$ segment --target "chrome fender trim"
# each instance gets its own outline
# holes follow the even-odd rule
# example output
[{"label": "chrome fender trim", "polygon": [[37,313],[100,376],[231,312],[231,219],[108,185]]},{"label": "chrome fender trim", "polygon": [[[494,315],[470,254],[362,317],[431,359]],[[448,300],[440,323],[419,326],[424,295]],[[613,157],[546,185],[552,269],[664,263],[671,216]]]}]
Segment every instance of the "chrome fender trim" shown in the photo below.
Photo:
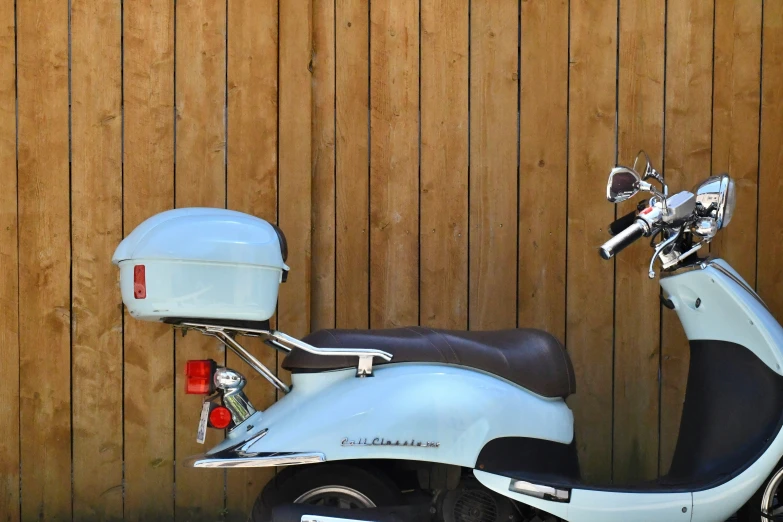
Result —
[{"label": "chrome fender trim", "polygon": [[307,453],[278,453],[260,454],[250,457],[226,458],[211,458],[203,454],[190,457],[184,461],[185,466],[196,468],[231,468],[254,467],[270,467],[296,465],[319,463],[326,461],[326,457],[323,453],[313,452]]}]

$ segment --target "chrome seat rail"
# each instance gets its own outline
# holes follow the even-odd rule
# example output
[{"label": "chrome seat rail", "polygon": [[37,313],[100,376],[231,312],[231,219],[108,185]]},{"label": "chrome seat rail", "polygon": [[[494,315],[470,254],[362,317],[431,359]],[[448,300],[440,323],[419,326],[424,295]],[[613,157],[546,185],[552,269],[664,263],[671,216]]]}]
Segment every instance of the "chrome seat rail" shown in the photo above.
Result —
[{"label": "chrome seat rail", "polygon": [[318,355],[327,356],[358,357],[357,377],[367,377],[373,375],[373,361],[376,357],[387,362],[392,360],[392,354],[378,349],[362,348],[326,348],[316,347],[276,330],[265,330],[228,326],[222,326],[205,323],[189,322],[181,322],[173,326],[184,330],[195,330],[205,335],[213,336],[235,353],[246,363],[273,385],[277,389],[285,393],[290,393],[290,388],[284,383],[268,368],[255,357],[235,339],[235,335],[241,335],[261,338],[286,352],[290,352],[294,348]]}]

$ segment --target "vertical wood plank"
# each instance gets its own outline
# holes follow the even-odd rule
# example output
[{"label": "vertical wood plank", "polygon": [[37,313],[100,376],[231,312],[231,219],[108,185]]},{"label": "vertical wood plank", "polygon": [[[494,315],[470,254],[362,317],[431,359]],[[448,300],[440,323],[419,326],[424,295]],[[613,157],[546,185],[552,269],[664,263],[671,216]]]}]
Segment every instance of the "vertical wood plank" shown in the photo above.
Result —
[{"label": "vertical wood plank", "polygon": [[753,286],[756,281],[756,248],[757,226],[759,116],[760,92],[761,14],[763,4],[757,0],[725,0],[715,4],[715,29],[712,169],[714,173],[729,172],[737,185],[737,211],[730,225],[719,233],[711,245],[714,256],[724,258],[744,278]]},{"label": "vertical wood plank", "polygon": [[[692,2],[669,2],[667,10],[667,34],[664,174],[671,191],[688,190],[710,174],[712,107],[712,40],[714,8],[714,0],[699,0]],[[663,309],[662,313],[661,350],[660,474],[664,476],[668,471],[676,445],[687,381],[690,355],[687,339],[675,312]]]},{"label": "vertical wood plank", "polygon": [[[781,215],[780,202],[783,197],[783,177],[780,172],[783,161],[783,91],[780,86],[783,81],[783,11],[783,2],[766,2],[764,6],[763,27],[762,99],[761,122],[759,214],[758,275],[758,291],[778,320],[783,319],[783,272],[780,261],[783,250],[783,226],[781,226]],[[737,211],[744,212],[745,208]]]},{"label": "vertical wood plank", "polygon": [[420,237],[421,259],[421,306],[420,321],[423,325],[461,330],[467,328],[468,212],[468,185],[469,1],[421,0],[421,233]]},{"label": "vertical wood plank", "polygon": [[73,512],[75,518],[121,519],[123,515],[123,431],[122,427],[123,403],[122,301],[118,291],[118,271],[109,261],[122,238],[122,121],[121,4],[114,2],[95,3],[83,0],[72,0],[71,5],[71,24],[72,174],[71,178],[72,276],[72,370],[73,380],[72,411],[73,433]]},{"label": "vertical wood plank", "polygon": [[336,172],[336,207],[337,219],[336,242],[336,288],[335,313],[336,325],[341,328],[367,328],[369,324],[369,155],[369,4],[368,0],[336,0],[336,6],[336,78],[336,137],[335,150]]},{"label": "vertical wood plank", "polygon": [[313,0],[313,30],[312,87],[313,91],[312,176],[312,258],[311,330],[335,327],[335,227],[336,223],[335,186],[335,0]]},{"label": "vertical wood plank", "polygon": [[571,2],[571,40],[569,110],[569,160],[567,284],[567,346],[575,368],[578,393],[569,400],[575,414],[576,436],[583,475],[588,479],[608,479],[611,473],[612,428],[613,300],[613,265],[599,258],[597,249],[608,237],[606,227],[614,218],[614,208],[602,198],[587,196],[599,194],[615,161],[615,151],[617,20],[617,4],[613,2]]},{"label": "vertical wood plank", "polygon": [[281,287],[278,311],[279,327],[288,334],[298,337],[305,335],[310,330],[311,290],[311,240],[312,196],[311,152],[312,120],[312,78],[310,70],[312,55],[312,0],[297,2],[280,2],[279,11],[279,104],[279,222],[288,239],[289,256],[287,264],[291,267],[287,282]]},{"label": "vertical wood plank", "polygon": [[[138,224],[155,214],[172,208],[174,204],[174,6],[167,0],[147,0],[138,2],[124,2],[124,134],[123,209],[124,233],[129,234]],[[125,451],[127,458],[125,464],[125,519],[129,521],[172,520],[174,513],[174,339],[170,325],[140,322],[126,313],[124,322],[125,422]]]},{"label": "vertical wood plank", "polygon": [[[617,256],[615,280],[614,439],[613,477],[617,484],[656,478],[658,474],[659,415],[660,307],[658,281],[649,279],[647,269],[651,253],[649,241],[639,241]],[[620,52],[618,78],[618,163],[631,166],[639,149],[645,150],[656,169],[662,170],[663,139],[665,19],[666,0],[627,0],[620,3]],[[641,196],[618,206],[617,213],[623,215],[634,210]]]},{"label": "vertical wood plank", "polygon": [[567,181],[568,70],[568,28],[569,16],[567,0],[548,0],[543,2],[522,2],[520,112],[519,275],[519,301],[518,320],[520,326],[544,329],[565,342],[566,245]]},{"label": "vertical wood plank", "polygon": [[20,248],[19,253],[19,318],[20,380],[36,384],[20,388],[22,476],[22,519],[67,520],[71,519],[71,493],[70,347],[70,270],[71,256],[69,208],[69,168],[68,47],[69,13],[67,4],[42,0],[17,3],[18,87],[18,191]]},{"label": "vertical wood plank", "polygon": [[[226,2],[202,2],[198,0],[180,0],[176,6],[176,134],[175,202],[177,207],[203,206],[210,207],[224,207],[226,190],[225,165],[225,129],[224,114],[226,98]],[[175,458],[178,463],[191,454],[203,452],[205,448],[195,442],[195,429],[198,423],[203,398],[199,396],[187,396],[184,392],[184,367],[188,359],[213,359],[224,363],[224,349],[216,340],[199,335],[175,338],[176,356]],[[215,520],[224,508],[223,488],[224,474],[222,470],[203,471],[178,465],[175,470],[175,513],[177,520]],[[214,446],[223,436],[217,430],[208,430],[206,447]]]},{"label": "vertical wood plank", "polygon": [[518,222],[517,199],[518,189],[517,154],[517,137],[518,83],[519,3],[511,0],[471,3],[470,168],[470,248],[469,301],[470,329],[489,329],[515,327],[517,322],[517,232]]},{"label": "vertical wood plank", "polygon": [[371,210],[370,215],[370,257],[371,261],[370,318],[371,326],[376,328],[417,324],[419,319],[419,253],[418,249],[419,221],[419,1],[376,0],[371,3],[370,57],[371,69],[370,102],[371,106],[370,125],[371,138],[370,179]]},{"label": "vertical wood plank", "polygon": [[[229,208],[260,217],[272,223],[277,222],[277,145],[278,3],[274,0],[228,0],[228,86],[227,203]],[[274,474],[274,470],[266,468],[227,470],[227,520],[243,521],[251,511],[253,503],[265,484]],[[248,381],[245,391],[256,409],[266,409],[275,399],[275,390],[262,377],[242,363],[236,355],[230,352],[227,355],[227,366],[241,371]],[[244,338],[240,341],[269,368],[276,367],[276,353],[257,339]]]},{"label": "vertical wood plank", "polygon": [[0,396],[5,398],[0,405],[0,419],[4,419],[3,443],[0,447],[0,521],[9,522],[19,521],[19,467],[20,463],[19,442],[19,339],[18,319],[19,303],[18,285],[19,281],[17,219],[16,115],[16,73],[14,4],[6,1],[0,8],[0,186],[4,187],[0,195],[0,343],[3,353],[3,363],[0,367]]}]

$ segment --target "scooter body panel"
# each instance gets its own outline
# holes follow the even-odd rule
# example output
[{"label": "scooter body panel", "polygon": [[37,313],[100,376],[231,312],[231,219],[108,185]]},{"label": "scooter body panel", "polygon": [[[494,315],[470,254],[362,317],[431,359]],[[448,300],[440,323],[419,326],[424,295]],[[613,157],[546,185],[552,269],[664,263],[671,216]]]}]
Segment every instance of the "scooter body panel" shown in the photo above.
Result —
[{"label": "scooter body panel", "polygon": [[[417,460],[473,467],[484,444],[499,437],[529,437],[569,444],[573,438],[573,416],[563,400],[543,398],[495,376],[467,368],[437,364],[408,363],[378,366],[372,378],[356,378],[354,369],[308,374],[294,374],[292,392],[268,409],[246,421],[253,428],[236,430],[209,454],[213,454],[264,434],[243,449],[248,452],[323,452],[327,461],[354,459],[386,459]],[[474,470],[480,482],[498,493],[573,522],[616,522],[669,521],[718,522],[728,518],[756,492],[783,455],[783,435],[779,432],[761,456],[746,469],[721,486],[693,492],[616,491],[573,488],[569,502],[554,502],[509,491],[510,477]],[[662,279],[661,284],[679,316],[689,339],[727,341],[745,347],[776,373],[783,375],[783,329],[745,282],[723,261],[716,262]]]},{"label": "scooter body panel", "polygon": [[555,502],[531,497],[509,491],[510,479],[502,476],[475,470],[474,474],[482,484],[498,493],[547,512],[568,521],[583,522],[648,522],[652,521],[683,522],[691,522],[692,494],[688,492],[652,494],[648,493],[635,493],[573,489],[570,502]]},{"label": "scooter body panel", "polygon": [[745,347],[751,351],[776,373],[783,375],[783,329],[760,300],[754,294],[750,286],[724,260],[715,260],[703,269],[695,269],[661,279],[661,285],[672,302],[689,340],[716,340],[732,342]]},{"label": "scooter body panel", "polygon": [[258,440],[243,448],[243,452],[321,452],[330,461],[349,459],[393,459],[425,461],[473,467],[482,448],[492,439],[503,437],[533,437],[569,444],[573,437],[573,415],[563,400],[542,398],[514,384],[479,371],[449,365],[412,363],[378,366],[373,377],[357,378],[354,369],[308,374],[293,374],[293,391],[262,413],[257,413],[245,422],[252,430],[240,426],[220,445],[210,451],[208,455],[236,446],[238,440],[250,440],[267,430]]}]

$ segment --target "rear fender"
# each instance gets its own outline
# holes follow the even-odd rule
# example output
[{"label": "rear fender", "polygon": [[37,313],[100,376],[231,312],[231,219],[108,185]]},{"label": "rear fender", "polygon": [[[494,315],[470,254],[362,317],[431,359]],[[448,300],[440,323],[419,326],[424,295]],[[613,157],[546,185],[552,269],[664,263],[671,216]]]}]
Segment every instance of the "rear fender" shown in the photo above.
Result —
[{"label": "rear fender", "polygon": [[307,454],[320,453],[329,461],[356,459],[393,459],[434,462],[474,468],[480,451],[488,441],[502,437],[532,437],[569,444],[573,437],[573,415],[562,399],[544,398],[514,384],[484,372],[450,365],[410,363],[377,366],[372,377],[357,378],[355,369],[292,375],[293,390],[263,413],[259,411],[231,432],[229,437],[205,456],[230,453],[232,448],[242,447],[243,455],[282,453]]}]

